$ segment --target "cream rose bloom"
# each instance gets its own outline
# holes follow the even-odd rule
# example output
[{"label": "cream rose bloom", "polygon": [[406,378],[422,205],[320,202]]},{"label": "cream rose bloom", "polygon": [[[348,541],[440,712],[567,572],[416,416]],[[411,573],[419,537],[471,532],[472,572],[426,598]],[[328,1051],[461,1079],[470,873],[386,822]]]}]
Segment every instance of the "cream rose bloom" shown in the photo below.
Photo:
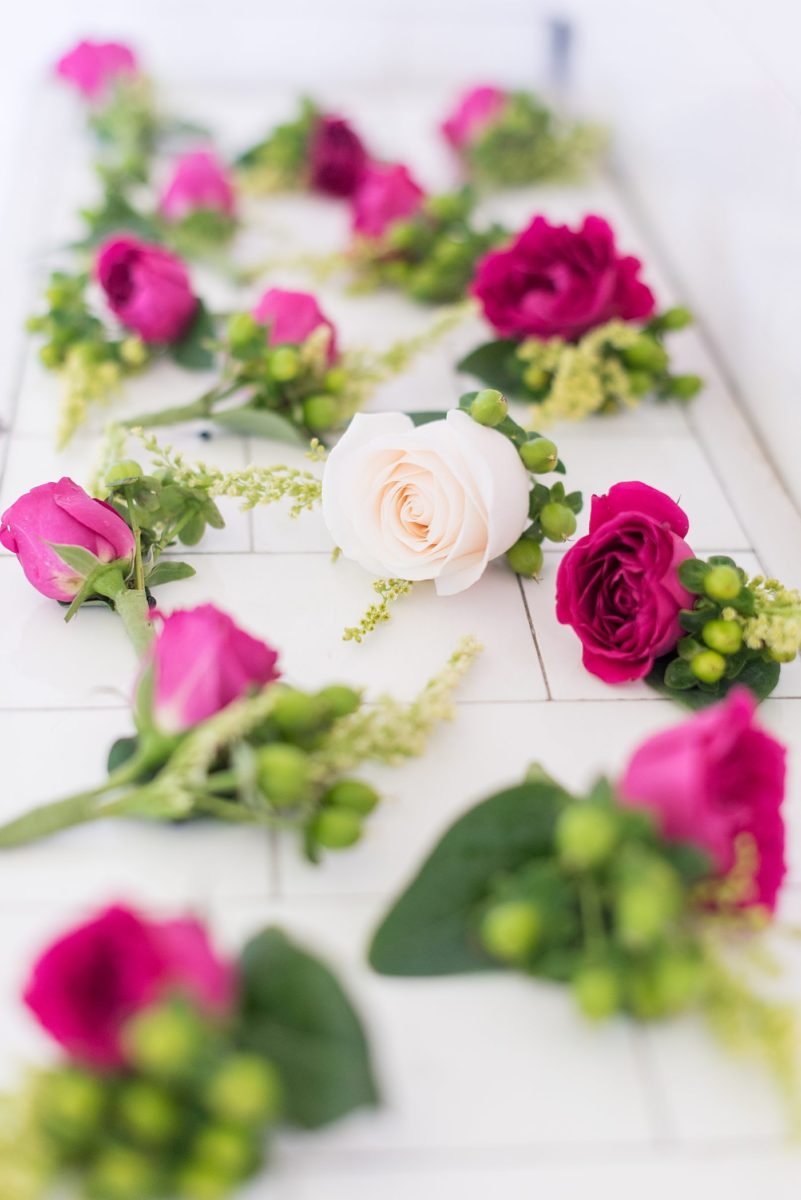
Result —
[{"label": "cream rose bloom", "polygon": [[438,595],[452,595],[469,587],[481,577],[489,561],[504,553],[521,535],[528,524],[530,480],[514,446],[504,435],[481,425],[461,410],[451,410],[445,418],[418,427],[404,414],[357,414],[327,460],[322,481],[322,511],[328,530],[342,553],[375,575],[410,580],[434,580]]}]

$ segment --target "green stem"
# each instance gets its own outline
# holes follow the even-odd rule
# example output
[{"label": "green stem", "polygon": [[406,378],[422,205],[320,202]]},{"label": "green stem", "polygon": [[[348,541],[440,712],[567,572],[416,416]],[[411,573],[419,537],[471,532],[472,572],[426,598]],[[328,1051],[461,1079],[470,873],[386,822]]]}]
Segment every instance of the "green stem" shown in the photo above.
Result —
[{"label": "green stem", "polygon": [[212,416],[215,405],[235,392],[240,386],[239,381],[224,386],[218,385],[208,391],[195,400],[183,405],[169,407],[153,413],[145,413],[121,423],[126,428],[150,428],[177,424]]},{"label": "green stem", "polygon": [[132,531],[134,535],[135,546],[134,557],[134,574],[135,586],[137,590],[144,592],[145,584],[141,545],[141,532],[136,513],[136,508],[131,487],[127,485],[123,490],[127,503],[128,513]]},{"label": "green stem", "polygon": [[153,626],[150,620],[148,603],[144,590],[132,589],[126,587],[116,593],[112,598],[115,610],[122,620],[137,656],[142,657],[148,649],[154,636]]}]

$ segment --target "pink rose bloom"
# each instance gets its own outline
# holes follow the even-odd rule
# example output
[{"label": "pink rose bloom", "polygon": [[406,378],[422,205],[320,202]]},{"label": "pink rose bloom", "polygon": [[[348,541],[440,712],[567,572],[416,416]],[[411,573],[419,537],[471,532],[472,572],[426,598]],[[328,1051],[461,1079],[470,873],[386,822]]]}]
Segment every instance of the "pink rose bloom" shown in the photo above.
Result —
[{"label": "pink rose bloom", "polygon": [[329,361],[333,362],[337,356],[336,329],[320,308],[314,295],[306,292],[272,288],[264,293],[252,311],[253,318],[269,327],[268,344],[272,346],[287,344],[301,345],[320,325],[330,330]]},{"label": "pink rose bloom", "polygon": [[311,186],[318,191],[339,197],[351,197],[357,189],[363,177],[368,161],[366,150],[361,140],[348,122],[334,115],[326,115],[319,118],[312,131],[308,152],[311,175]]},{"label": "pink rose bloom", "polygon": [[610,224],[599,216],[589,215],[577,231],[565,225],[553,225],[540,215],[506,248],[488,253],[478,264],[472,290],[483,306],[485,317],[500,336],[514,338],[559,336],[574,341],[587,331],[614,318],[633,321],[646,319],[655,311],[655,296],[638,277],[642,264],[636,257],[619,255]]},{"label": "pink rose bloom", "polygon": [[87,550],[102,562],[131,558],[134,551],[134,537],[128,525],[109,504],[91,497],[68,477],[37,486],[19,498],[0,518],[0,544],[17,556],[28,580],[44,596],[67,603],[77,595],[85,578],[60,558],[51,544],[76,546]]},{"label": "pink rose bloom", "polygon": [[690,525],[684,511],[665,494],[641,482],[615,484],[606,496],[593,496],[589,532],[565,553],[557,574],[556,616],[560,623],[572,626],[583,645],[583,665],[588,671],[611,685],[647,676],[655,659],[673,648],[683,634],[679,621],[680,610],[693,607],[693,596],[680,584],[677,569],[681,562],[695,555],[684,539]]},{"label": "pink rose bloom", "polygon": [[159,728],[166,732],[180,732],[217,713],[245,694],[260,689],[280,676],[277,666],[278,653],[266,644],[241,630],[229,616],[209,603],[190,610],[178,610],[167,616],[159,613],[154,614],[161,622],[161,628],[149,652],[146,669],[153,669],[153,716]]},{"label": "pink rose bloom", "polygon": [[488,127],[493,123],[506,102],[506,92],[494,86],[479,86],[471,89],[462,95],[454,110],[441,126],[442,132],[450,144],[458,150],[474,140]]},{"label": "pink rose bloom", "polygon": [[785,833],[781,810],[785,787],[786,749],[753,721],[756,701],[746,687],[736,687],[720,702],[676,726],[647,740],[634,754],[618,787],[622,798],[631,805],[648,809],[657,815],[663,833],[671,840],[693,842],[709,853],[717,874],[725,875],[735,864],[735,839],[742,834],[750,835],[758,856],[752,894],[743,900],[745,905],[761,905],[773,912],[786,868],[784,858]]},{"label": "pink rose bloom", "polygon": [[232,966],[215,955],[203,926],[191,919],[155,923],[126,908],[114,905],[53,943],[36,962],[23,998],[42,1026],[74,1059],[109,1070],[124,1065],[122,1034],[126,1022],[138,1012],[172,995],[181,995],[199,1004],[210,1016],[224,1016],[232,1006],[235,992],[235,975]]},{"label": "pink rose bloom", "polygon": [[114,236],[99,247],[95,261],[95,274],[104,291],[110,308],[123,325],[137,333],[146,343],[167,343],[179,340],[189,327],[197,309],[198,301],[192,289],[187,270],[180,258],[160,246],[143,242],[132,236]]},{"label": "pink rose bloom", "polygon": [[138,65],[134,53],[126,45],[114,42],[101,43],[85,40],[80,42],[57,62],[55,70],[57,75],[71,83],[89,100],[98,99],[115,79],[123,75],[134,76],[138,71]]},{"label": "pink rose bloom", "polygon": [[391,225],[416,213],[425,199],[425,193],[412,177],[407,167],[402,164],[379,165],[372,163],[367,166],[362,181],[352,200],[352,227],[355,232],[367,238],[376,239],[381,237]]},{"label": "pink rose bloom", "polygon": [[184,155],[177,160],[172,177],[159,202],[160,213],[169,221],[180,221],[197,210],[211,210],[232,218],[235,210],[235,194],[229,175],[213,153],[208,151],[198,151]]}]

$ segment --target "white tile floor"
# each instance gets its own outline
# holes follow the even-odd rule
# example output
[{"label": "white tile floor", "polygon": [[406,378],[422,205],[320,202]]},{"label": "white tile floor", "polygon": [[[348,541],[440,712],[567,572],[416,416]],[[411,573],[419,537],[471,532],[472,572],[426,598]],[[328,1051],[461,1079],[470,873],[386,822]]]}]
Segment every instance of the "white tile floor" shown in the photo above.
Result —
[{"label": "white tile floor", "polygon": [[[262,923],[277,919],[318,947],[342,970],[371,1027],[387,1102],[381,1114],[356,1116],[321,1136],[284,1138],[273,1177],[253,1184],[244,1197],[282,1200],[461,1197],[599,1196],[766,1195],[778,1200],[797,1194],[800,1162],[784,1145],[782,1115],[765,1081],[745,1065],[727,1060],[691,1021],[645,1033],[622,1022],[588,1031],[562,993],[515,978],[392,981],[372,976],[362,961],[365,939],[389,900],[436,836],[459,812],[539,759],[566,783],[581,786],[603,769],[613,774],[642,737],[679,719],[681,713],[640,686],[612,690],[582,672],[576,640],[554,621],[553,590],[558,551],[548,553],[545,579],[522,587],[500,567],[464,596],[439,601],[423,587],[398,605],[394,621],[361,647],[340,642],[341,629],[360,615],[371,597],[369,580],[348,563],[331,564],[328,541],[316,514],[291,523],[277,510],[243,514],[227,507],[228,527],[191,553],[197,576],[161,592],[165,608],[212,599],[281,649],[286,674],[304,686],[338,678],[409,697],[443,660],[460,634],[476,633],[486,650],[462,692],[456,721],[436,734],[427,759],[373,774],[387,794],[364,844],[313,869],[299,861],[293,844],[248,831],[202,826],[171,830],[124,823],[85,829],[3,858],[0,873],[0,1078],[10,1081],[21,1062],[48,1049],[16,1001],[26,965],[41,942],[88,907],[122,896],[158,906],[190,906],[208,915],[231,946]],[[688,411],[666,406],[558,432],[571,483],[589,495],[622,478],[641,478],[682,499],[698,551],[728,550],[797,584],[801,579],[801,520],[777,482],[698,333],[676,340],[678,369],[702,371],[711,386]],[[86,609],[66,628],[60,610],[31,591],[11,555],[0,559],[0,818],[98,778],[108,744],[130,727],[125,704],[136,666],[121,631],[107,612]],[[86,479],[106,413],[100,411],[66,454],[55,455],[50,437],[58,389],[19,335],[16,362],[3,363],[0,417],[12,431],[0,440],[0,509],[28,487],[62,473]],[[43,109],[44,142],[54,149],[30,179],[29,242],[18,286],[31,294],[46,250],[70,233],[70,210],[87,195],[81,142],[59,99]],[[623,246],[642,254],[663,304],[674,298],[653,248],[638,232],[623,194],[604,184],[583,192],[548,189],[486,201],[486,210],[520,224],[538,208],[566,220],[595,209],[616,221]],[[349,298],[328,283],[322,296],[347,345],[382,345],[425,326],[430,315],[390,296]],[[793,666],[763,710],[764,722],[791,746],[789,916],[801,903],[801,667]],[[375,398],[375,407],[432,408],[451,404],[461,388],[451,364],[483,331],[472,321]],[[342,104],[373,123],[377,140],[427,167],[430,182],[446,180],[448,166],[419,141],[433,109],[406,102],[403,119],[388,98],[343,97]],[[341,212],[306,198],[271,202],[253,210],[264,224],[253,239],[334,249],[342,229]],[[171,441],[221,465],[304,460],[286,448],[185,431]],[[113,410],[125,414],[194,396],[203,383],[166,367],[139,380]],[[204,110],[227,113],[230,145],[254,130],[254,112],[229,94],[224,105],[206,91]]]}]

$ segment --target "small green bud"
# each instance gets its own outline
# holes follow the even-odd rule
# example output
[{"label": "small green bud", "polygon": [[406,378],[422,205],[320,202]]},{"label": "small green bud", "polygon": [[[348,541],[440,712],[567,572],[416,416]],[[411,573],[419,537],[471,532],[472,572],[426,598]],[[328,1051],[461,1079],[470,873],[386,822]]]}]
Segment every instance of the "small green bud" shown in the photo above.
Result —
[{"label": "small green bud", "polygon": [[37,1096],[37,1109],[39,1118],[46,1132],[60,1143],[73,1148],[84,1145],[100,1132],[105,1104],[105,1093],[102,1082],[94,1076],[75,1068],[65,1068],[43,1078]]},{"label": "small green bud", "polygon": [[521,899],[504,901],[493,905],[485,914],[480,925],[480,936],[485,949],[494,957],[509,963],[520,963],[527,959],[539,943],[542,933],[542,917],[537,907],[529,901]]},{"label": "small green bud", "polygon": [[558,461],[558,450],[555,444],[547,438],[540,438],[525,442],[519,449],[519,453],[525,467],[533,473],[547,473],[553,471]]},{"label": "small green bud", "polygon": [[232,1190],[232,1181],[227,1174],[214,1171],[205,1163],[196,1163],[191,1161],[180,1168],[173,1191],[184,1200],[227,1200]]},{"label": "small green bud", "polygon": [[248,1130],[232,1124],[215,1123],[200,1130],[195,1139],[192,1148],[193,1157],[198,1164],[204,1164],[216,1172],[227,1175],[230,1180],[241,1179],[252,1171],[258,1159],[256,1147],[252,1133]]},{"label": "small green bud", "polygon": [[138,368],[144,365],[147,361],[149,356],[147,347],[140,337],[128,336],[120,343],[119,350],[120,357],[125,364],[133,368]]},{"label": "small green bud", "polygon": [[560,502],[550,501],[544,505],[540,513],[540,522],[545,537],[554,542],[561,542],[566,540],[574,534],[577,526],[576,517],[572,510]]},{"label": "small green bud", "polygon": [[304,424],[313,432],[323,432],[332,428],[338,424],[339,418],[339,406],[336,399],[330,395],[322,393],[305,398],[302,405]]},{"label": "small green bud", "polygon": [[311,827],[311,833],[315,842],[326,849],[335,850],[349,848],[359,841],[362,835],[362,823],[360,815],[352,810],[330,807],[326,807],[316,815]]},{"label": "small green bud", "polygon": [[632,393],[636,396],[646,396],[652,387],[654,380],[654,376],[650,373],[646,371],[632,369],[627,372],[629,387]]},{"label": "small green bud", "polygon": [[268,370],[271,377],[277,382],[281,383],[293,381],[298,375],[301,367],[301,361],[297,350],[289,346],[279,346],[270,356],[268,363]]},{"label": "small green bud", "polygon": [[403,253],[413,249],[418,240],[419,232],[418,227],[412,222],[399,220],[394,222],[387,232],[387,244],[394,251]]},{"label": "small green bud", "polygon": [[682,897],[681,888],[673,871],[665,863],[655,862],[647,873],[641,878],[624,883],[614,900],[615,929],[620,940],[628,949],[639,950],[651,945],[662,933],[680,909]]},{"label": "small green bud", "polygon": [[703,379],[694,373],[670,376],[666,383],[665,390],[668,395],[684,400],[692,399],[701,391],[704,385]]},{"label": "small green bud", "polygon": [[541,571],[544,557],[541,545],[532,539],[523,536],[507,552],[506,556],[511,569],[517,574],[527,578],[535,578]]},{"label": "small green bud", "polygon": [[147,1075],[168,1080],[185,1077],[191,1072],[202,1055],[206,1039],[206,1031],[197,1013],[185,1005],[163,1004],[146,1009],[134,1016],[127,1024],[123,1032],[123,1043],[127,1058],[131,1064]]},{"label": "small green bud", "polygon": [[329,685],[321,690],[318,694],[318,698],[322,701],[329,713],[336,719],[349,715],[359,709],[362,701],[362,697],[360,692],[345,685]]},{"label": "small green bud", "polygon": [[112,488],[137,481],[142,477],[142,468],[135,460],[121,460],[111,466],[106,473],[105,482],[108,487]]},{"label": "small green bud", "polygon": [[731,655],[736,653],[741,649],[743,642],[743,636],[742,629],[737,622],[719,619],[715,619],[706,623],[702,630],[702,637],[705,644],[713,650],[725,655]]},{"label": "small green bud", "polygon": [[607,860],[617,842],[619,830],[613,812],[592,803],[577,803],[565,809],[558,818],[555,833],[556,844],[561,860],[566,867],[573,870],[585,870],[596,866]]},{"label": "small green bud", "polygon": [[468,209],[464,196],[457,192],[436,194],[427,198],[425,202],[425,208],[429,215],[440,222],[449,224],[462,219],[467,215]]},{"label": "small green bud", "polygon": [[148,1157],[144,1154],[121,1145],[111,1145],[102,1150],[92,1164],[87,1175],[86,1194],[94,1200],[140,1200],[155,1193],[157,1181],[156,1174]]},{"label": "small green bud", "polygon": [[703,580],[704,591],[709,598],[721,603],[729,602],[739,597],[743,586],[741,576],[736,568],[723,564],[719,564],[712,567],[706,574]]},{"label": "small green bud", "polygon": [[702,651],[693,657],[689,664],[692,674],[701,682],[711,684],[718,682],[724,675],[726,668],[726,661],[722,654],[710,649]]},{"label": "small green bud", "polygon": [[234,1123],[253,1124],[275,1121],[280,1111],[282,1095],[282,1083],[277,1070],[271,1062],[257,1055],[237,1054],[226,1059],[217,1069],[208,1083],[205,1094],[205,1103],[215,1116]]},{"label": "small green bud", "polygon": [[693,316],[689,309],[683,306],[674,306],[662,313],[657,319],[659,325],[663,330],[670,331],[677,331],[686,327],[693,323]]},{"label": "small green bud", "polygon": [[273,743],[260,748],[257,753],[257,771],[259,787],[270,802],[277,807],[289,806],[299,803],[308,797],[310,785],[310,764],[307,754],[297,746],[281,743]]},{"label": "small green bud", "polygon": [[341,779],[331,786],[321,798],[324,805],[348,810],[356,813],[361,816],[366,816],[376,807],[380,800],[380,796],[376,790],[361,780],[353,779]]},{"label": "small green bud", "polygon": [[622,350],[621,355],[626,365],[638,370],[646,370],[654,374],[664,370],[669,360],[667,352],[654,338],[646,334],[642,334],[629,346]]},{"label": "small green bud", "polygon": [[283,687],[277,695],[272,715],[282,734],[287,737],[309,733],[318,729],[326,716],[325,706],[319,696],[295,688]]},{"label": "small green bud", "polygon": [[696,957],[686,952],[673,951],[662,954],[653,965],[652,972],[653,983],[663,1007],[670,1012],[678,1012],[688,1007],[696,999],[702,982],[703,972],[702,962]]},{"label": "small green bud", "polygon": [[343,367],[335,366],[328,369],[323,380],[324,387],[327,392],[336,394],[341,393],[348,381],[348,373]]},{"label": "small green bud", "polygon": [[479,391],[473,400],[470,407],[470,414],[474,420],[483,425],[490,427],[494,427],[500,424],[508,414],[508,403],[502,393],[495,389],[488,388]]},{"label": "small green bud", "polygon": [[538,393],[546,390],[551,380],[551,374],[542,367],[535,365],[531,365],[525,371],[523,375],[523,380],[526,386],[533,392]]},{"label": "small green bud", "polygon": [[122,1086],[117,1097],[117,1115],[121,1128],[137,1142],[157,1146],[171,1142],[177,1136],[182,1124],[181,1109],[171,1095],[157,1085],[143,1079],[132,1079]]},{"label": "small green bud", "polygon": [[573,979],[572,985],[575,998],[582,1013],[589,1019],[599,1021],[607,1019],[619,1009],[621,1000],[621,989],[617,974],[610,967],[599,965],[581,967]]},{"label": "small green bud", "polygon": [[265,328],[249,312],[237,312],[230,317],[227,324],[226,335],[229,346],[233,352],[244,350],[259,345],[263,345],[265,340]]},{"label": "small green bud", "polygon": [[38,353],[41,363],[49,370],[55,369],[62,364],[63,358],[62,351],[56,346],[50,343],[41,346]]}]

